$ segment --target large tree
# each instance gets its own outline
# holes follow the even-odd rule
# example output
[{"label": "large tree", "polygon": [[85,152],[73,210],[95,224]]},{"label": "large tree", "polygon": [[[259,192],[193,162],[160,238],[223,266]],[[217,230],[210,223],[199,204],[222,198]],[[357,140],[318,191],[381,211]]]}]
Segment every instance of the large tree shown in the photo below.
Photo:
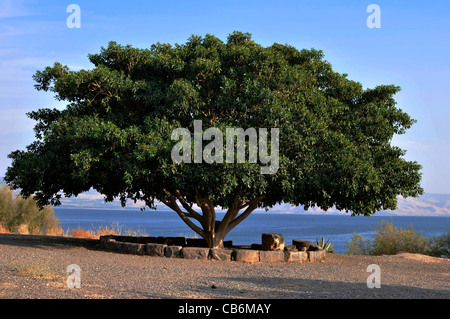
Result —
[{"label": "large tree", "polygon": [[[392,85],[383,85],[369,89],[333,70],[320,50],[298,50],[290,45],[274,44],[266,48],[254,42],[248,33],[233,32],[225,43],[213,35],[193,36],[184,44],[154,44],[148,49],[140,49],[111,42],[97,54],[88,55],[94,67],[89,70],[72,71],[58,62],[34,75],[37,90],[54,92],[56,99],[68,103],[64,110],[44,108],[27,114],[37,122],[35,128],[36,140],[23,151],[11,152],[12,165],[7,170],[6,181],[24,196],[34,195],[39,205],[58,205],[62,196],[75,196],[92,188],[104,195],[107,202],[119,198],[124,206],[128,199],[144,201],[152,209],[158,201],[175,210],[185,223],[206,240],[209,247],[220,247],[227,233],[258,208],[268,208],[280,203],[327,209],[334,206],[340,210],[368,216],[380,210],[396,208],[398,194],[405,197],[422,195],[420,164],[404,160],[405,151],[391,144],[393,135],[404,133],[415,121],[397,107],[393,96],[401,89]],[[225,128],[256,128],[279,128],[278,170],[268,174],[261,174],[262,160],[229,163],[195,161],[193,151],[191,163],[173,161],[172,150],[179,140],[173,140],[172,132],[178,128],[185,128],[194,133],[194,120],[201,120],[204,128],[215,127],[225,133]],[[216,208],[227,210],[222,220],[216,220]]]}]

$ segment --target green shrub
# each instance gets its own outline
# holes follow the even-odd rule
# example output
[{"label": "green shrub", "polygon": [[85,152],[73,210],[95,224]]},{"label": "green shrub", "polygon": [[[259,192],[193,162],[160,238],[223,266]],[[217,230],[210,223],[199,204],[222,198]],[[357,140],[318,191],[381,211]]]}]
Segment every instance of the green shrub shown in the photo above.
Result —
[{"label": "green shrub", "polygon": [[419,253],[423,254],[427,252],[428,248],[428,239],[422,236],[421,232],[416,233],[410,224],[406,230],[400,227],[394,227],[391,222],[389,223],[385,220],[380,222],[379,228],[375,232],[376,234],[371,246],[371,255],[380,255],[384,254],[388,255],[392,255],[402,251],[412,253]]},{"label": "green shrub", "polygon": [[402,251],[412,253],[418,253],[425,254],[429,252],[429,239],[422,236],[421,232],[417,233],[410,225],[406,230],[400,227],[394,227],[391,222],[387,222],[386,220],[382,220],[379,225],[372,240],[366,238],[360,235],[354,234],[350,242],[347,243],[348,249],[346,254],[371,255],[392,255]]},{"label": "green shrub", "polygon": [[353,233],[353,236],[349,242],[348,241],[346,245],[343,245],[348,248],[345,254],[354,255],[369,255],[370,253],[371,244],[370,239],[364,237],[360,234]]},{"label": "green shrub", "polygon": [[450,258],[450,233],[446,233],[440,236],[434,236],[430,241],[428,254],[432,256],[439,257]]},{"label": "green shrub", "polygon": [[55,215],[52,207],[47,206],[40,210],[32,197],[26,198],[19,196],[14,196],[13,191],[6,186],[0,184],[0,224],[9,231],[13,233],[20,233],[43,234],[48,230],[57,226],[59,222]]}]

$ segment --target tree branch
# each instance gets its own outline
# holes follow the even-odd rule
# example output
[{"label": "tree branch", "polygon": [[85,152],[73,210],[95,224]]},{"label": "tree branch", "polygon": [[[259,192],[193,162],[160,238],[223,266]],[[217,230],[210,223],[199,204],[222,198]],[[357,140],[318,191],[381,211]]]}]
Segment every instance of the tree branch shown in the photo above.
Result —
[{"label": "tree branch", "polygon": [[195,219],[200,221],[202,218],[203,217],[194,210],[192,208],[181,195],[182,194],[178,191],[180,190],[176,190],[175,194],[182,205],[187,211],[189,213],[188,216],[195,218]]},{"label": "tree branch", "polygon": [[226,234],[230,222],[235,218],[239,211],[239,194],[236,194],[234,198],[234,202],[232,206],[230,207],[222,220],[219,224],[217,229],[217,233],[222,233]]},{"label": "tree branch", "polygon": [[231,221],[228,226],[227,231],[229,232],[250,215],[250,213],[254,211],[257,207],[259,202],[260,202],[264,199],[265,195],[260,195],[248,202],[246,206],[248,206],[246,210],[238,216]]},{"label": "tree branch", "polygon": [[170,192],[165,189],[163,189],[163,190],[167,197],[169,201],[170,202],[163,201],[167,206],[174,210],[185,223],[193,230],[198,234],[203,237],[205,237],[205,233],[201,228],[196,225],[189,219],[188,214],[187,214],[181,210],[177,204],[175,199]]},{"label": "tree branch", "polygon": [[175,211],[176,210],[171,203],[165,200],[161,199],[161,202],[170,208]]},{"label": "tree branch", "polygon": [[225,225],[225,227],[234,219],[239,211],[239,196],[237,193],[234,198],[234,202],[232,206],[230,207],[222,220],[223,225]]},{"label": "tree branch", "polygon": [[199,189],[195,188],[195,200],[196,204],[200,207],[202,206],[202,203],[198,195],[198,190]]},{"label": "tree branch", "polygon": [[264,195],[260,195],[258,196],[252,200],[250,200],[246,202],[245,202],[241,205],[237,208],[240,210],[250,205],[251,205],[255,202],[259,203],[265,196]]}]

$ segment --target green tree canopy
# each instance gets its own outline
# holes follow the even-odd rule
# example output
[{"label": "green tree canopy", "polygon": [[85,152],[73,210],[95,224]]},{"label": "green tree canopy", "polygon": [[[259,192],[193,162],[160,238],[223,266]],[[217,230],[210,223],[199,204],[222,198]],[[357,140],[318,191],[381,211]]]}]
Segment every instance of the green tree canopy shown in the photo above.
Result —
[{"label": "green tree canopy", "polygon": [[[37,90],[54,92],[56,100],[68,102],[65,109],[40,109],[27,115],[38,122],[35,127],[36,139],[25,151],[18,150],[9,155],[12,161],[5,178],[11,187],[20,189],[23,196],[34,194],[39,205],[58,205],[62,196],[75,196],[92,188],[104,195],[107,202],[119,198],[125,206],[127,199],[144,201],[152,209],[158,200],[171,208],[212,247],[220,246],[226,234],[257,208],[269,208],[278,203],[289,203],[307,208],[316,205],[324,209],[332,207],[355,214],[370,215],[379,210],[397,208],[397,195],[416,196],[423,192],[420,186],[420,164],[403,159],[405,151],[390,144],[394,134],[403,134],[415,121],[397,107],[393,96],[401,89],[390,84],[364,90],[362,84],[334,71],[319,50],[298,50],[290,45],[274,44],[266,48],[254,42],[248,33],[233,32],[225,43],[213,35],[193,36],[184,44],[154,44],[148,49],[140,49],[111,42],[97,54],[88,55],[94,66],[91,70],[72,71],[58,62],[34,75]],[[279,167],[275,174],[261,174],[262,162],[228,163],[173,163],[171,151],[177,141],[170,138],[175,128],[186,128],[193,133],[195,120],[202,120],[204,128],[215,127],[225,132],[225,128],[279,128]],[[216,207],[228,210],[222,220],[216,220]]]}]

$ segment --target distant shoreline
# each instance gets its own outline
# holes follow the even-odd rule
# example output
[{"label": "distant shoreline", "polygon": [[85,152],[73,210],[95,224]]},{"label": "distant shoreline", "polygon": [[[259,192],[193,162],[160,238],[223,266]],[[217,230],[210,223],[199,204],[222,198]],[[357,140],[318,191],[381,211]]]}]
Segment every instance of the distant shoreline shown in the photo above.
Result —
[{"label": "distant shoreline", "polygon": [[[450,217],[450,194],[440,194],[426,193],[416,198],[404,198],[398,195],[398,207],[395,211],[389,210],[383,210],[374,214],[377,216],[434,216]],[[62,207],[68,208],[71,207],[81,209],[125,209],[138,210],[146,205],[143,203],[136,204],[130,201],[129,206],[122,208],[119,202],[105,203],[103,199],[99,197],[99,193],[93,191],[82,193],[82,197],[74,198],[62,198]],[[279,204],[268,210],[268,213],[290,213],[309,214],[314,215],[318,214],[331,215],[348,215],[352,214],[339,211],[334,208],[324,211],[317,207],[313,207],[306,211],[302,206],[293,207],[289,204]],[[157,211],[170,211],[163,205],[159,203]],[[147,206],[146,210],[149,210]]]},{"label": "distant shoreline", "polygon": [[[351,213],[339,212],[324,212],[284,211],[279,210],[273,211],[256,210],[251,214],[271,214],[276,215],[280,214],[293,215],[300,215],[323,216],[339,216],[356,217],[351,215]],[[132,211],[136,212],[141,210],[137,207],[121,207],[111,206],[107,207],[89,206],[80,206],[63,205],[59,206],[53,207],[54,210],[62,210],[69,209],[73,210],[80,209],[84,210],[84,209],[97,210],[108,211],[106,210],[123,211]],[[450,215],[419,215],[415,214],[407,215],[403,215],[392,213],[385,211],[381,211],[367,217],[377,216],[384,217],[450,217]],[[155,210],[147,208],[143,211],[148,212],[165,212],[177,214],[175,212],[169,209],[157,209]],[[219,210],[215,212],[221,214],[226,214],[226,211]],[[363,215],[358,217],[364,217]]]}]

